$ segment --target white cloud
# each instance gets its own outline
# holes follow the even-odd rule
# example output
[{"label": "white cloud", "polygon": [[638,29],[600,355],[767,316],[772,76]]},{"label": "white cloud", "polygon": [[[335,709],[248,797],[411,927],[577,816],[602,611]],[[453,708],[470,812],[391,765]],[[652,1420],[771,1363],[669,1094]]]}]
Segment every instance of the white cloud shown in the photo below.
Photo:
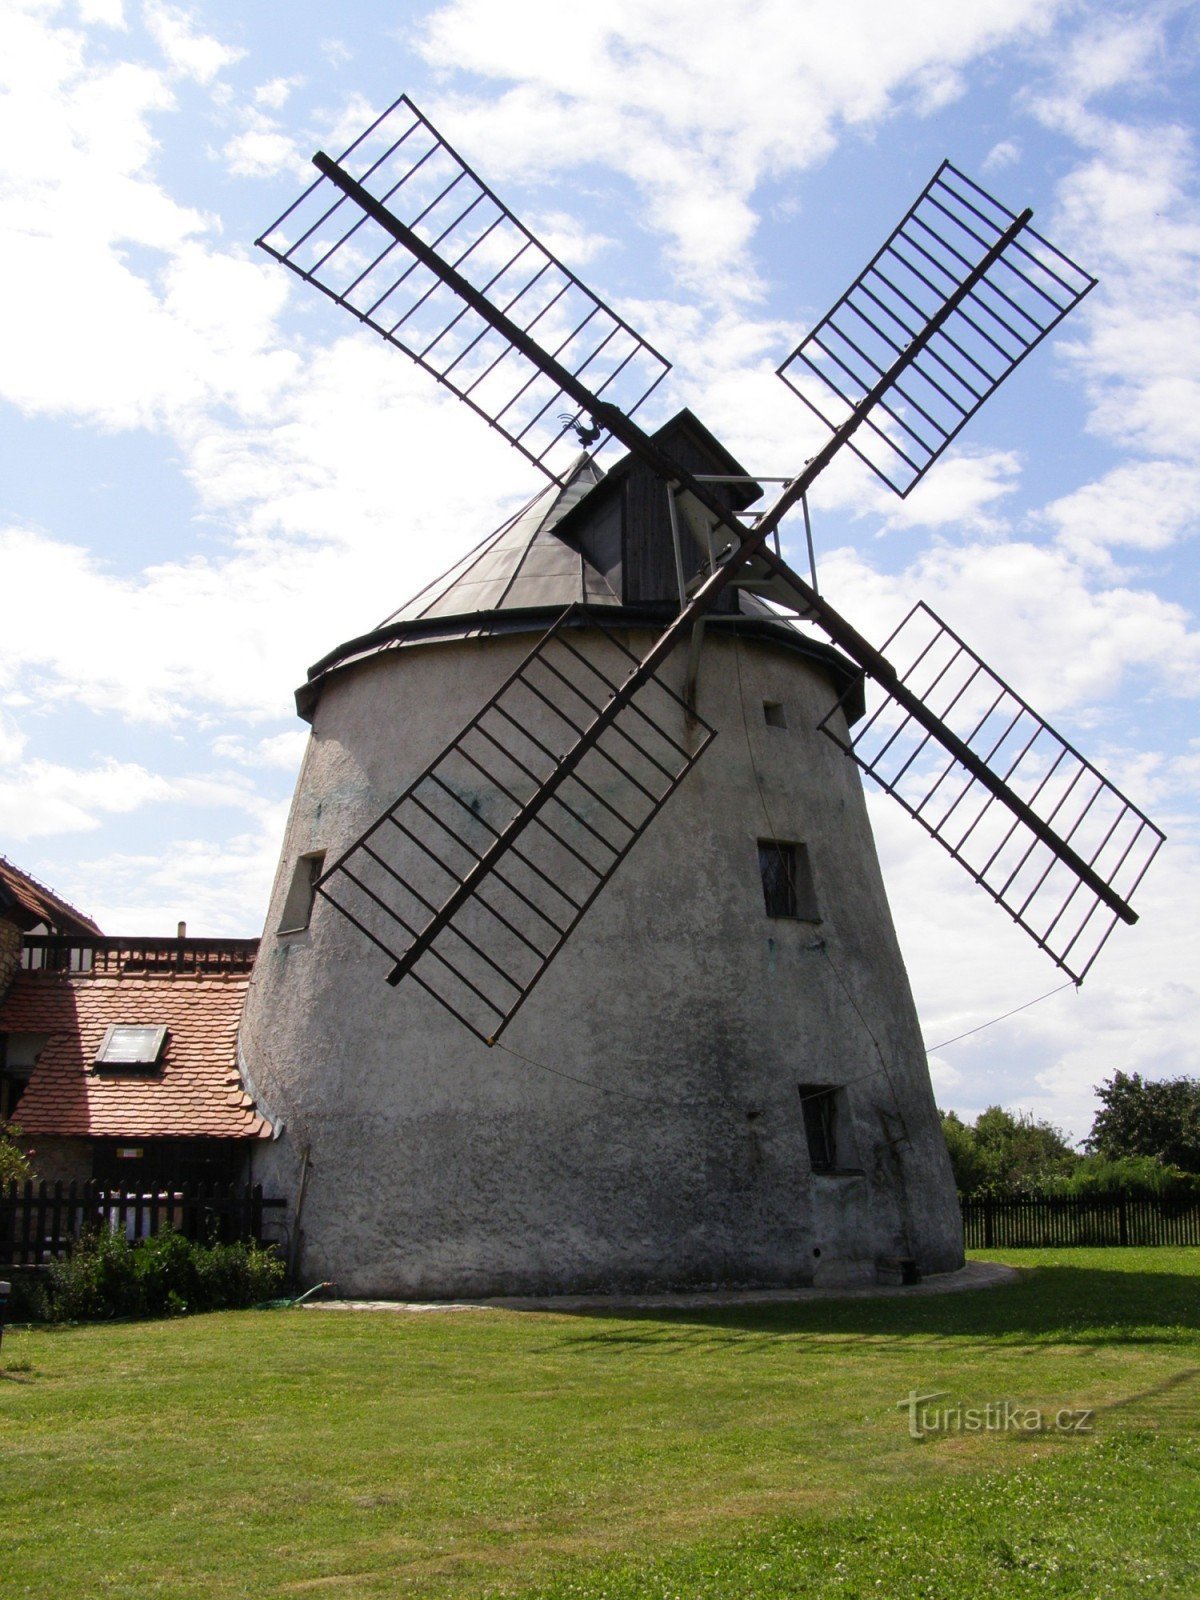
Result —
[{"label": "white cloud", "polygon": [[842,549],[823,557],[823,583],[869,638],[882,640],[918,598],[922,599],[1045,716],[1088,714],[1136,681],[1144,694],[1153,686],[1189,698],[1200,692],[1200,636],[1184,608],[1145,589],[1095,584],[1089,569],[1061,550],[1013,540],[1001,543],[937,546],[922,552],[899,574],[885,574],[871,567],[859,552]]},{"label": "white cloud", "polygon": [[127,26],[124,14],[123,0],[78,0],[79,19],[85,24],[97,24],[116,29],[125,30]]},{"label": "white cloud", "polygon": [[293,139],[272,126],[259,126],[246,129],[229,140],[222,150],[231,172],[236,176],[259,178],[289,172],[305,175],[307,164]]},{"label": "white cloud", "polygon": [[988,172],[1001,170],[1019,161],[1021,157],[1021,146],[1016,140],[1005,139],[994,145],[984,158],[983,169]]},{"label": "white cloud", "polygon": [[169,782],[138,764],[107,759],[91,769],[77,769],[39,760],[23,762],[0,777],[0,832],[11,839],[22,840],[63,833],[94,830],[99,827],[101,814],[128,813],[147,803],[172,799],[176,794]]},{"label": "white cloud", "polygon": [[221,835],[218,839],[175,835],[153,854],[126,852],[101,853],[86,864],[90,886],[92,915],[106,931],[117,934],[131,932],[173,934],[178,920],[186,920],[191,937],[256,934],[261,928],[283,832],[286,808],[280,807],[255,830]]},{"label": "white cloud", "polygon": [[212,36],[199,31],[194,13],[161,0],[148,0],[143,6],[143,16],[147,29],[156,42],[174,73],[207,86],[223,70],[244,57],[245,51],[225,45]]},{"label": "white cloud", "polygon": [[1200,528],[1200,464],[1154,461],[1137,461],[1124,464],[1048,505],[1044,515],[1065,548],[1082,559],[1108,561],[1113,550],[1155,551],[1167,549]]},{"label": "white cloud", "polygon": [[285,105],[293,90],[303,86],[305,80],[300,76],[288,78],[276,77],[256,87],[253,97],[256,104],[269,110],[279,110]]},{"label": "white cloud", "polygon": [[[279,346],[274,321],[286,298],[285,284],[243,250],[223,251],[204,241],[214,221],[171,197],[154,175],[154,123],[174,108],[173,92],[161,74],[127,61],[89,63],[76,35],[17,16],[0,70],[9,92],[0,101],[0,161],[8,198],[0,221],[0,312],[5,350],[0,395],[30,413],[77,416],[110,428],[185,426],[188,416],[222,402],[254,409],[267,403],[296,364]],[[78,295],[86,283],[86,338],[79,338]]]},{"label": "white cloud", "polygon": [[[39,706],[79,705],[161,725],[196,718],[213,709],[258,718],[287,715],[304,667],[344,638],[366,630],[428,580],[528,494],[528,475],[516,454],[481,431],[465,408],[429,396],[421,375],[380,345],[353,333],[314,356],[300,383],[279,395],[272,413],[255,421],[210,422],[186,437],[195,492],[204,509],[238,531],[237,539],[184,560],[167,561],[132,575],[116,575],[84,548],[26,527],[0,528],[0,554],[12,595],[20,597],[0,638],[0,690],[22,693]],[[416,477],[431,493],[404,500],[397,486]]]},{"label": "white cloud", "polygon": [[0,769],[14,766],[23,753],[27,743],[27,737],[13,717],[0,711]]},{"label": "white cloud", "polygon": [[307,729],[296,729],[250,742],[238,735],[222,735],[212,742],[212,752],[218,758],[251,767],[266,767],[294,773],[298,768],[309,739]]},{"label": "white cloud", "polygon": [[[430,63],[455,62],[458,67],[509,87],[497,97],[446,95],[433,110],[450,123],[465,152],[485,155],[491,174],[545,175],[588,162],[597,152],[641,187],[653,226],[668,237],[676,272],[694,291],[739,302],[758,291],[747,251],[757,220],[749,199],[760,180],[813,166],[830,154],[843,127],[877,126],[905,105],[927,116],[963,92],[962,69],[998,43],[1045,33],[1062,7],[1028,0],[978,0],[969,7],[937,0],[910,11],[899,28],[890,0],[863,0],[853,8],[823,0],[741,0],[706,12],[702,29],[688,0],[617,0],[597,11],[540,0],[500,9],[485,0],[454,0],[431,15],[422,46]],[[770,40],[768,62],[748,40]]]},{"label": "white cloud", "polygon": [[1029,109],[1040,122],[1071,137],[1087,154],[1060,186],[1056,229],[1065,248],[1077,250],[1102,280],[1077,322],[1074,341],[1064,346],[1088,383],[1094,430],[1121,449],[1196,460],[1200,449],[1200,326],[1200,209],[1197,205],[1195,147],[1191,131],[1175,123],[1134,123],[1103,115],[1090,107],[1089,98],[1140,73],[1162,42],[1163,17],[1157,15],[1132,21],[1105,19],[1083,32],[1048,84],[1028,94]]},{"label": "white cloud", "polygon": [[551,211],[533,215],[528,219],[531,229],[550,252],[571,264],[572,268],[582,267],[606,250],[614,248],[614,240],[584,229],[577,219],[562,211]]}]

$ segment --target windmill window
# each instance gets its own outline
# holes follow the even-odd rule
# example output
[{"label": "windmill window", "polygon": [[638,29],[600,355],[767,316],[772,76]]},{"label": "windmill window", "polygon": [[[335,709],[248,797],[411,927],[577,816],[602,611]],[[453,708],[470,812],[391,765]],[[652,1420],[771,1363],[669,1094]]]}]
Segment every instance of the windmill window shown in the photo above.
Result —
[{"label": "windmill window", "polygon": [[324,870],[325,852],[314,852],[301,855],[297,860],[286,900],[278,933],[283,934],[301,932],[309,927],[315,900],[316,885]]},{"label": "windmill window", "polygon": [[167,1030],[166,1026],[120,1024],[111,1024],[106,1030],[103,1040],[94,1060],[94,1070],[151,1070],[158,1065],[166,1042]]},{"label": "windmill window", "polygon": [[775,840],[758,840],[758,859],[767,916],[817,922],[821,920],[807,845]]},{"label": "windmill window", "polygon": [[831,1087],[800,1084],[799,1089],[810,1163],[813,1172],[831,1172],[837,1169],[837,1091]]},{"label": "windmill window", "polygon": [[768,700],[763,700],[763,711],[765,723],[769,726],[786,729],[787,723],[785,708],[781,702]]}]

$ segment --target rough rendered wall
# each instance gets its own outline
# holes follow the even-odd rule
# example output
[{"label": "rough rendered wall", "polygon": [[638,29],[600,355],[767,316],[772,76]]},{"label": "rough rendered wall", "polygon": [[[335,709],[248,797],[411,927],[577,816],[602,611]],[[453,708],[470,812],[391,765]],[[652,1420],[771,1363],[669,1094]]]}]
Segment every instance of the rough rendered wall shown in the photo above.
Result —
[{"label": "rough rendered wall", "polygon": [[[256,1160],[257,1175],[294,1195],[302,1150],[311,1152],[303,1213],[304,1275],[334,1277],[346,1292],[439,1296],[710,1283],[783,1284],[871,1268],[880,1255],[914,1255],[925,1272],[956,1268],[962,1257],[958,1212],[911,997],[891,924],[856,769],[815,727],[834,693],[823,673],[791,651],[708,632],[699,709],[719,730],[717,739],[602,893],[503,1039],[519,1057],[478,1043],[412,983],[386,986],[387,959],[321,902],[306,934],[276,935],[297,854],[344,848],[435,754],[531,645],[527,637],[433,645],[384,654],[342,674],[325,688],[299,785],[243,1026],[242,1048],[260,1104],[285,1123],[284,1135]],[[764,836],[808,844],[822,916],[820,925],[765,916],[756,845]],[[798,1084],[843,1085],[838,1175],[811,1172]],[[766,725],[763,701],[783,704],[787,729]],[[550,1074],[555,1067],[603,1090]]]}]

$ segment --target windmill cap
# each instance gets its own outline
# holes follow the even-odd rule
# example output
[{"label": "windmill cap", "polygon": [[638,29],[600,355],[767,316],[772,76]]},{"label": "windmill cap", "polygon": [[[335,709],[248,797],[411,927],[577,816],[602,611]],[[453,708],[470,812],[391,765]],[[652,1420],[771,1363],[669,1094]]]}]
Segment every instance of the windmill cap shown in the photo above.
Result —
[{"label": "windmill cap", "polygon": [[[623,626],[661,628],[678,611],[678,585],[668,503],[661,480],[632,455],[623,457],[606,473],[588,452],[577,455],[558,483],[551,483],[448,569],[368,632],[340,645],[311,667],[295,698],[300,716],[310,722],[328,676],[389,649],[502,634],[541,632],[568,607],[595,608]],[[744,468],[686,408],[653,435],[689,471],[738,478],[740,482],[711,486],[734,513],[756,500],[762,492]],[[821,663],[842,691],[857,672],[839,652],[799,631],[753,594],[729,588],[711,619],[753,636],[767,637]],[[708,558],[687,529],[682,536],[685,569],[691,574]]]}]

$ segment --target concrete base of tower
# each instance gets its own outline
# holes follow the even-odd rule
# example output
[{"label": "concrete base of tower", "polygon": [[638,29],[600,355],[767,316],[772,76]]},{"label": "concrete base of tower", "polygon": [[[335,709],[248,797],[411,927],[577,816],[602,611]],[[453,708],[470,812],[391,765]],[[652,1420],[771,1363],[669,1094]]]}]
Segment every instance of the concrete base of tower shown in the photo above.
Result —
[{"label": "concrete base of tower", "polygon": [[[333,1280],[342,1294],[358,1298],[418,1300],[849,1286],[889,1281],[898,1260],[911,1261],[921,1276],[954,1271],[964,1262],[957,1206],[924,1206],[919,1230],[896,1202],[905,1185],[872,1191],[862,1173],[805,1178],[782,1167],[765,1171],[758,1186],[746,1189],[728,1164],[734,1183],[719,1184],[713,1162],[699,1186],[677,1161],[636,1174],[593,1162],[572,1181],[523,1161],[501,1172],[453,1166],[450,1148],[425,1161],[409,1147],[409,1157],[379,1173],[381,1181],[349,1181],[335,1142],[309,1147],[302,1209],[291,1220],[299,1235],[298,1274],[303,1282]],[[286,1136],[258,1160],[256,1176],[273,1192],[297,1197],[300,1153]],[[910,1187],[922,1188],[918,1160]],[[399,1154],[407,1141],[398,1138],[391,1146]],[[412,1129],[415,1142],[429,1130]]]}]

